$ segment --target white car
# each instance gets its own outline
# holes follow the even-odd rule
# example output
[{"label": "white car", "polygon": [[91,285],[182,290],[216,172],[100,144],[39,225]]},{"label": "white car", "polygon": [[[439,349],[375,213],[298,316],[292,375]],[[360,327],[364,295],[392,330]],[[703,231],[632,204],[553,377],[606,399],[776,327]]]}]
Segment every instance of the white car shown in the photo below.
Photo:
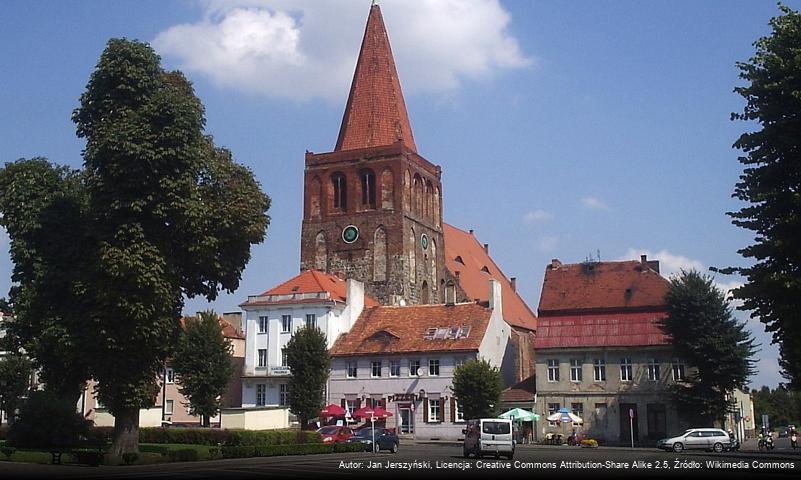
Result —
[{"label": "white car", "polygon": [[727,432],[721,429],[713,428],[695,428],[687,430],[680,435],[670,438],[662,439],[657,442],[657,448],[678,453],[688,449],[696,449],[711,450],[717,452],[722,452],[725,448],[730,446],[731,440]]}]

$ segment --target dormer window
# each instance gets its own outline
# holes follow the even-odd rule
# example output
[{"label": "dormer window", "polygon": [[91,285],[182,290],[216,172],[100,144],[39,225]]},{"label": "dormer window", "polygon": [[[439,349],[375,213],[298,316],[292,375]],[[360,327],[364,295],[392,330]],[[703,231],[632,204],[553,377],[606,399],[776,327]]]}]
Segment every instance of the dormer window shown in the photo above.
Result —
[{"label": "dormer window", "polygon": [[483,266],[485,267],[482,267],[481,271],[488,274],[490,273],[489,268],[487,266]]},{"label": "dormer window", "polygon": [[465,264],[461,256],[456,256],[454,260],[454,261],[463,265]]}]

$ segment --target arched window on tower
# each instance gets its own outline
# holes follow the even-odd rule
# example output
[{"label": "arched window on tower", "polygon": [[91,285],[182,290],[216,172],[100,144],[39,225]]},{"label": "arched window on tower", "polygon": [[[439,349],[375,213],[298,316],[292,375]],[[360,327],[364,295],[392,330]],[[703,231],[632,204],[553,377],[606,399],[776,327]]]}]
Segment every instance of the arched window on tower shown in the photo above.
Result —
[{"label": "arched window on tower", "polygon": [[310,218],[320,218],[321,212],[321,183],[319,177],[315,176],[311,181],[309,185],[309,214]]},{"label": "arched window on tower", "polygon": [[430,264],[432,283],[432,287],[436,289],[437,283],[437,250],[436,241],[432,239],[430,243]]},{"label": "arched window on tower", "polygon": [[387,257],[386,232],[382,225],[376,229],[374,236],[373,257],[373,280],[379,282],[386,281],[387,261]]},{"label": "arched window on tower", "polygon": [[425,217],[433,221],[434,216],[433,211],[434,208],[433,204],[434,190],[432,183],[429,181],[427,181],[425,191]]},{"label": "arched window on tower", "polygon": [[345,175],[338,172],[331,175],[332,206],[332,210],[342,212],[347,211],[347,184]]},{"label": "arched window on tower", "polygon": [[416,279],[416,257],[415,252],[417,243],[414,229],[412,228],[410,231],[408,240],[409,244],[409,279],[411,283],[415,283]]},{"label": "arched window on tower", "polygon": [[414,213],[418,215],[422,215],[423,205],[423,184],[422,180],[420,176],[416,174],[413,181],[414,185],[413,199],[414,207]]},{"label": "arched window on tower", "polygon": [[441,210],[441,206],[440,202],[441,198],[440,192],[440,188],[436,187],[434,190],[434,219],[435,225],[439,226],[440,224]]},{"label": "arched window on tower", "polygon": [[427,281],[423,280],[421,287],[420,304],[429,304],[430,302],[430,294],[429,287]]},{"label": "arched window on tower", "polygon": [[381,181],[381,193],[382,209],[394,209],[394,177],[392,171],[388,168],[382,172]]},{"label": "arched window on tower", "polygon": [[325,234],[322,230],[317,235],[315,239],[315,258],[314,269],[322,271],[327,271],[327,244]]},{"label": "arched window on tower", "polygon": [[409,170],[406,170],[404,175],[403,194],[403,205],[404,211],[411,212],[412,204],[412,185],[411,176]]},{"label": "arched window on tower", "polygon": [[360,172],[361,188],[361,197],[362,207],[366,209],[376,209],[376,183],[375,174],[370,170],[363,170]]}]

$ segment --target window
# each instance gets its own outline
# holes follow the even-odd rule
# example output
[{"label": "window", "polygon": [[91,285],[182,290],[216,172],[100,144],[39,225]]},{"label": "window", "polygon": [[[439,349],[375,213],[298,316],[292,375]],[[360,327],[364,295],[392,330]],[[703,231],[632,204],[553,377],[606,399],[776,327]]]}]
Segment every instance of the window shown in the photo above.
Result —
[{"label": "window", "polygon": [[170,415],[174,413],[174,400],[166,400],[165,403],[164,413],[167,415]]},{"label": "window", "polygon": [[284,406],[289,405],[289,395],[288,384],[280,384],[279,389],[279,405]]},{"label": "window", "polygon": [[256,406],[262,406],[266,405],[266,384],[256,384]]},{"label": "window", "polygon": [[412,376],[418,376],[419,374],[420,364],[420,360],[410,360],[409,363],[409,375]]},{"label": "window", "polygon": [[[584,403],[571,403],[571,410],[573,414],[579,417],[583,420],[584,419],[583,404]],[[579,424],[574,422],[573,424],[574,426],[578,426]]]},{"label": "window", "polygon": [[439,376],[440,366],[440,361],[437,359],[430,359],[429,362],[429,375],[432,376]]},{"label": "window", "polygon": [[548,382],[559,382],[559,363],[558,359],[547,359]]},{"label": "window", "polygon": [[292,320],[292,319],[291,315],[282,315],[282,331],[283,333],[287,333],[291,332]]},{"label": "window", "polygon": [[679,362],[679,360],[675,358],[672,366],[673,380],[676,381],[683,381],[685,377],[684,364]]},{"label": "window", "polygon": [[165,372],[166,382],[167,384],[171,384],[175,383],[175,372],[173,368],[171,367],[167,367]]},{"label": "window", "polygon": [[435,422],[440,421],[440,399],[428,399],[428,422]]},{"label": "window", "polygon": [[648,379],[652,381],[658,381],[660,378],[660,366],[657,359],[650,359],[648,365]]},{"label": "window", "polygon": [[459,401],[454,400],[454,417],[456,422],[464,422],[465,418],[464,417],[464,413],[463,409],[459,403],[457,402]]},{"label": "window", "polygon": [[347,378],[356,378],[357,376],[357,363],[355,362],[348,362],[347,365]]},{"label": "window", "polygon": [[283,347],[281,351],[281,366],[284,367],[288,367],[288,353],[286,347]]},{"label": "window", "polygon": [[376,204],[376,197],[375,176],[373,172],[369,171],[363,171],[360,176],[361,180],[362,194],[362,206],[371,208],[375,208]]},{"label": "window", "polygon": [[396,377],[400,376],[400,361],[395,360],[391,360],[393,361],[390,361],[390,376],[392,377]]},{"label": "window", "polygon": [[603,359],[595,359],[593,363],[594,365],[594,379],[596,382],[601,381],[606,381],[606,377],[605,360]]},{"label": "window", "polygon": [[580,359],[570,359],[570,374],[572,382],[582,382],[582,365]]},{"label": "window", "polygon": [[258,367],[267,367],[268,364],[267,349],[258,349]]},{"label": "window", "polygon": [[466,360],[464,358],[460,358],[455,360],[455,366],[454,364],[455,369],[459,368],[460,367],[464,364]]},{"label": "window", "polygon": [[631,358],[621,358],[620,375],[620,381],[632,381],[633,376],[632,373],[632,362]]},{"label": "window", "polygon": [[[548,411],[549,415],[550,415],[559,411],[560,409],[560,404],[558,403],[548,403]],[[559,421],[558,420],[556,421],[549,421],[549,425],[551,426],[555,426],[559,425]]]},{"label": "window", "polygon": [[355,400],[346,400],[345,408],[346,408],[349,417],[350,416],[351,416],[353,412],[357,409],[356,404],[357,400],[353,399]]},{"label": "window", "polygon": [[345,211],[347,208],[347,189],[346,180],[343,174],[337,173],[331,176],[333,192],[333,208],[338,210]]},{"label": "window", "polygon": [[305,324],[307,328],[315,328],[317,327],[316,314],[307,314]]},{"label": "window", "polygon": [[260,316],[259,319],[259,324],[258,333],[263,334],[268,332],[268,317],[266,316]]},{"label": "window", "polygon": [[382,369],[382,362],[380,361],[375,361],[371,362],[371,376],[374,377],[381,377]]}]

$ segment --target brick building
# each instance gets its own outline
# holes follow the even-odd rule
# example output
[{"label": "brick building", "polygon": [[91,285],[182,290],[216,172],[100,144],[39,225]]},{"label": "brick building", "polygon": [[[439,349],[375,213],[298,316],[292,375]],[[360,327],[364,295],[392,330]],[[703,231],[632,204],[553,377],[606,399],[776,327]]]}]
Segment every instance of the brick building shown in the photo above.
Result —
[{"label": "brick building", "polygon": [[[606,262],[588,262],[576,264],[563,264],[555,259],[547,266],[540,301],[536,345],[536,368],[537,411],[546,415],[567,407],[584,420],[583,426],[575,425],[593,437],[609,442],[630,443],[632,430],[635,443],[654,440],[680,431],[687,426],[671,401],[667,387],[672,383],[682,381],[689,373],[681,359],[677,358],[658,321],[667,315],[665,297],[670,283],[659,274],[659,263],[642,256],[640,261]],[[564,431],[564,426],[540,422],[541,433]],[[630,412],[634,417],[630,424]]]}]

